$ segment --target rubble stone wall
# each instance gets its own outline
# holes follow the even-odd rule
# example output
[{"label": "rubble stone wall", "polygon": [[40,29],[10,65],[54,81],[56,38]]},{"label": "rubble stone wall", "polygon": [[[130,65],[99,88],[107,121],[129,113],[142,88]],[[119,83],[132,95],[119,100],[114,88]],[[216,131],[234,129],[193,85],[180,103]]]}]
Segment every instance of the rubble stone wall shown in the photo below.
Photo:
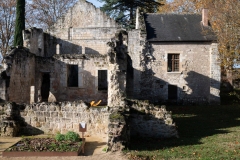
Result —
[{"label": "rubble stone wall", "polygon": [[[98,70],[108,70],[108,63],[107,56],[100,56],[93,55],[86,58],[79,56],[77,56],[81,58],[76,58],[77,55],[73,55],[69,56],[58,56],[53,59],[49,59],[46,61],[44,61],[44,58],[39,58],[36,69],[36,78],[37,82],[34,84],[36,85],[35,100],[37,102],[42,83],[42,74],[46,73],[50,73],[50,94],[47,102],[66,101],[83,100],[89,103],[92,101],[96,102],[100,100],[102,101],[99,105],[107,105],[107,90],[98,90]],[[68,65],[78,65],[78,87],[70,87],[67,85]]]},{"label": "rubble stone wall", "polygon": [[6,80],[2,79],[0,79],[0,99],[2,100],[6,100],[7,99],[6,88]]},{"label": "rubble stone wall", "polygon": [[34,88],[35,80],[35,56],[32,54],[25,51],[17,50],[18,53],[15,54],[13,60],[11,67],[11,75],[10,82],[8,90],[9,101],[19,103],[32,103],[34,100],[34,96],[35,86]]},{"label": "rubble stone wall", "polygon": [[154,106],[153,104],[149,104],[149,102],[145,100],[145,101],[134,100],[130,102],[127,103],[132,103],[130,106],[131,113],[129,119],[130,132],[131,136],[149,137],[154,138],[161,138],[178,137],[178,131],[177,131],[175,123],[173,121],[171,112],[166,110],[166,106]]},{"label": "rubble stone wall", "polygon": [[48,55],[52,55],[56,52],[55,48],[58,43],[60,46],[60,54],[93,54],[91,53],[100,54],[107,54],[109,48],[106,44],[114,37],[116,32],[119,28],[118,24],[114,20],[109,17],[103,12],[90,3],[84,0],[80,0],[66,13],[64,17],[60,18],[54,26],[50,30],[50,34],[51,36],[46,39],[50,45],[46,46],[48,48],[44,49],[48,52]]},{"label": "rubble stone wall", "polygon": [[28,134],[31,130],[31,128],[36,128],[44,132],[44,133],[55,134],[59,132],[61,133],[65,133],[68,131],[74,131],[79,133],[79,123],[84,121],[87,125],[87,131],[84,135],[107,135],[108,131],[108,125],[109,121],[108,120],[109,114],[107,106],[102,108],[100,107],[88,107],[84,102],[78,101],[73,102],[69,102],[49,103],[37,103],[30,105],[26,105],[25,110],[21,111],[21,115],[25,120],[28,125],[24,129]]}]

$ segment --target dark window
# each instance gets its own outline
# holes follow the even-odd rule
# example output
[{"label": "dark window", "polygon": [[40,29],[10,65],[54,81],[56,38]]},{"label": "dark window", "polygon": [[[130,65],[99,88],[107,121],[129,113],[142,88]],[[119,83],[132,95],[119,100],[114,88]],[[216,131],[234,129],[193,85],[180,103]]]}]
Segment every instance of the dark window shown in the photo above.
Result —
[{"label": "dark window", "polygon": [[43,73],[42,77],[42,81],[41,92],[42,100],[43,102],[47,102],[48,100],[50,88],[50,74],[48,73]]},{"label": "dark window", "polygon": [[178,98],[177,94],[178,95],[177,93],[178,89],[176,85],[168,85],[168,99],[171,100],[177,100],[177,96]]},{"label": "dark window", "polygon": [[178,72],[179,70],[179,54],[168,54],[168,72]]},{"label": "dark window", "polygon": [[68,87],[78,87],[78,65],[68,65],[68,82],[67,80]]},{"label": "dark window", "polygon": [[98,70],[98,90],[107,90],[108,86],[107,77],[107,70]]}]

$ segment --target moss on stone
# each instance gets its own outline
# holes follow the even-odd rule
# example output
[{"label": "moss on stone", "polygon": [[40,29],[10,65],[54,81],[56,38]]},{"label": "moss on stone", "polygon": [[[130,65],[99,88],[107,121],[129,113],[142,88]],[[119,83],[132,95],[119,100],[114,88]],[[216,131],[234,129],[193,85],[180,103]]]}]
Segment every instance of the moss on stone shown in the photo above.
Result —
[{"label": "moss on stone", "polygon": [[109,117],[110,121],[116,121],[116,120],[120,121],[124,121],[124,117],[121,113],[117,112],[112,113]]}]

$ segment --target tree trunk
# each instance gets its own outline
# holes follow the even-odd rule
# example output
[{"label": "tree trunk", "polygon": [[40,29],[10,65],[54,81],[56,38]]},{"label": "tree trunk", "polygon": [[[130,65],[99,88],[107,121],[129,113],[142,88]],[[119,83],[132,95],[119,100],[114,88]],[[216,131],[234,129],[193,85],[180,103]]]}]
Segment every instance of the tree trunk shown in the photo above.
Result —
[{"label": "tree trunk", "polygon": [[25,28],[25,0],[17,0],[16,13],[16,22],[15,27],[14,42],[14,46],[23,46],[23,39],[22,30],[26,29]]}]

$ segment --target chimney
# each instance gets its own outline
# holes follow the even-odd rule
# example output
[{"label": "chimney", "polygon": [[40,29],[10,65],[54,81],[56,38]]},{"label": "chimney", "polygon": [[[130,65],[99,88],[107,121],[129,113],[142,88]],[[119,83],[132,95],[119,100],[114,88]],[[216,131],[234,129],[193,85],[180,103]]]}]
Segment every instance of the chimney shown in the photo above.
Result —
[{"label": "chimney", "polygon": [[208,26],[208,9],[202,9],[202,22],[203,26]]}]

